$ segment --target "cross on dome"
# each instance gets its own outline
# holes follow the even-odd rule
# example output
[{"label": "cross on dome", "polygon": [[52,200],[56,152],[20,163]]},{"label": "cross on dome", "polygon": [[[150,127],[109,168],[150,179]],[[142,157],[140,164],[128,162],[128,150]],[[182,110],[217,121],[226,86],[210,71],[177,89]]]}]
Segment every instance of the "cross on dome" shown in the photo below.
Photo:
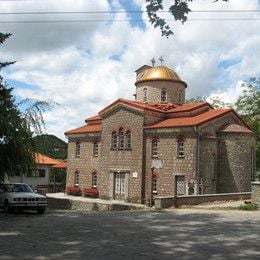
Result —
[{"label": "cross on dome", "polygon": [[154,58],[154,56],[151,60],[151,61],[153,68],[156,62]]},{"label": "cross on dome", "polygon": [[161,61],[161,67],[163,64],[164,58],[163,60],[162,55],[159,59],[160,63]]}]

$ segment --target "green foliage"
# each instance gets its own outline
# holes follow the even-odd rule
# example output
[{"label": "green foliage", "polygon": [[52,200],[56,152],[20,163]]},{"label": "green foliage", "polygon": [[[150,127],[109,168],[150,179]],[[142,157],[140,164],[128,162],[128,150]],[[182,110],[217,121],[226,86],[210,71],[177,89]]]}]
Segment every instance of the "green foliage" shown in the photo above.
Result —
[{"label": "green foliage", "polygon": [[253,203],[248,204],[240,205],[239,208],[240,210],[253,211],[258,209],[257,205]]},{"label": "green foliage", "polygon": [[34,150],[35,146],[32,138],[32,134],[25,121],[21,116],[20,112],[15,104],[14,99],[11,93],[12,89],[7,87],[7,85],[3,83],[3,78],[0,76],[0,140],[0,179],[3,179],[5,173],[16,171],[20,171],[27,172],[31,169],[34,164],[32,153]]},{"label": "green foliage", "polygon": [[206,98],[204,97],[198,96],[193,98],[187,99],[186,98],[185,103],[193,103],[206,102]]},{"label": "green foliage", "polygon": [[41,134],[43,131],[45,127],[43,115],[43,113],[49,110],[52,106],[57,105],[56,103],[50,101],[46,101],[31,99],[27,98],[18,103],[19,108],[20,107],[24,107],[24,111],[22,114],[27,124],[27,127],[31,127],[34,131],[34,134]]},{"label": "green foliage", "polygon": [[[43,112],[47,111],[49,107],[49,103],[44,101],[35,101],[28,99],[25,100],[19,104],[16,104],[12,92],[13,89],[8,87],[6,83],[3,80],[2,76],[0,76],[0,181],[3,180],[5,174],[9,174],[16,171],[25,173],[29,175],[34,167],[34,163],[33,152],[36,152],[36,148],[31,129],[33,128],[36,133],[41,132],[44,125],[43,116]],[[9,38],[11,34],[0,33],[0,44],[4,43],[5,40]],[[15,62],[0,62],[0,70],[9,65]],[[20,108],[23,105],[27,105],[22,113]]]},{"label": "green foliage", "polygon": [[[161,31],[162,36],[166,36],[168,38],[169,36],[174,34],[170,27],[165,20],[159,16],[158,17],[158,13],[163,11],[164,9],[163,4],[163,0],[146,0],[146,11],[149,18],[150,23],[155,27],[159,27]],[[183,23],[187,21],[189,12],[191,12],[188,5],[191,2],[196,0],[174,0],[173,3],[168,10],[173,17],[174,17],[175,21],[180,21]],[[216,2],[220,0],[216,0],[212,2]],[[229,0],[221,0],[226,2]]]},{"label": "green foliage", "polygon": [[53,158],[60,159],[66,159],[67,157],[67,143],[57,137],[53,135],[49,135],[45,134],[43,135],[39,135],[34,137],[34,139],[37,151]]},{"label": "green foliage", "polygon": [[256,135],[256,170],[259,171],[260,169],[260,78],[250,78],[249,80],[242,85],[243,89],[243,92],[241,96],[240,96],[235,104],[235,108],[237,111],[251,128],[253,129]]}]

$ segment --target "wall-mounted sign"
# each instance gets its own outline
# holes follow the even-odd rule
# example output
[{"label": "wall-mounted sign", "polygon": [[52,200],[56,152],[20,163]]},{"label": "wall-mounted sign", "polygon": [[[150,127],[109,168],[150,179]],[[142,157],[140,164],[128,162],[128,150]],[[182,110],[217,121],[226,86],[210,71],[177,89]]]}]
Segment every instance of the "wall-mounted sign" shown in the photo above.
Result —
[{"label": "wall-mounted sign", "polygon": [[152,168],[154,168],[158,169],[162,168],[162,160],[157,159],[153,159],[152,162]]},{"label": "wall-mounted sign", "polygon": [[138,176],[138,171],[137,173],[136,171],[132,173],[132,177],[137,178]]}]

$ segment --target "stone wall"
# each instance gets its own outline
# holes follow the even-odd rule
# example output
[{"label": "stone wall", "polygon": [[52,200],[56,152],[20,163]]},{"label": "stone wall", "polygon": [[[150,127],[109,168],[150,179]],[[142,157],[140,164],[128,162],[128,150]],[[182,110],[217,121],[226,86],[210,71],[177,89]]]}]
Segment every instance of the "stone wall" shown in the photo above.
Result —
[{"label": "stone wall", "polygon": [[260,182],[252,182],[251,184],[252,194],[251,199],[252,197],[252,203],[253,203],[257,204],[260,209]]},{"label": "stone wall", "polygon": [[252,149],[255,150],[255,138],[252,134],[240,133],[223,133],[225,132],[219,134],[218,154],[219,154],[218,166],[219,170],[217,188],[218,193],[235,192],[243,192],[251,190],[251,184],[252,175],[254,175],[254,162],[252,162]]},{"label": "stone wall", "polygon": [[172,206],[176,206],[176,207],[184,205],[197,205],[203,203],[217,201],[239,200],[244,200],[252,198],[251,197],[251,192],[246,192],[242,193],[238,193],[208,194],[193,196],[187,196],[169,197],[171,196],[165,197],[159,197],[155,198],[155,207],[159,209],[162,208],[166,208]]},{"label": "stone wall", "polygon": [[138,83],[138,85],[136,88],[136,100],[142,102],[144,102],[144,90],[146,87],[147,91],[147,102],[156,103],[161,102],[161,90],[164,89],[167,91],[167,102],[178,104],[180,104],[184,103],[185,99],[185,88],[184,84],[178,82],[164,81],[152,81],[148,82],[144,82]]},{"label": "stone wall", "polygon": [[[127,173],[125,200],[133,202],[142,202],[142,191],[143,183],[142,185],[143,161],[143,129],[144,119],[143,115],[124,108],[122,108],[112,112],[108,115],[106,115],[102,122],[102,152],[101,150],[102,162],[101,168],[102,174],[100,180],[100,198],[115,198],[114,189],[114,176],[116,172],[123,173]],[[130,130],[132,135],[132,142],[130,150],[111,150],[111,135],[113,131],[118,131],[121,126],[125,130]]]},{"label": "stone wall", "polygon": [[[175,189],[175,176],[180,175],[185,176],[185,181],[189,182],[187,181],[196,175],[196,138],[191,128],[187,128],[182,132],[180,128],[179,131],[168,133],[160,133],[159,131],[149,132],[146,136],[146,171],[145,169],[146,177],[146,197],[150,198],[149,197],[151,193],[151,180],[152,168],[154,164],[153,161],[159,161],[161,167],[153,170],[157,177],[157,193],[154,194],[154,197],[159,196],[165,196],[174,195]],[[185,158],[178,158],[177,153],[177,140],[176,140],[179,136],[183,136],[185,140]],[[152,158],[151,153],[152,145],[152,141],[155,137],[158,141],[158,158]]]},{"label": "stone wall", "polygon": [[[88,188],[92,186],[92,173],[95,171],[99,177],[100,172],[102,142],[99,142],[98,152],[98,156],[93,156],[93,145],[95,141],[100,139],[99,134],[94,135],[92,134],[84,134],[84,136],[76,137],[70,137],[68,147],[68,160],[67,177],[66,186],[73,186],[75,181],[75,173],[78,172],[79,174],[79,186],[83,188]],[[80,142],[80,154],[79,158],[75,158],[76,146],[76,142]],[[98,179],[98,186],[99,184],[99,178]]]}]

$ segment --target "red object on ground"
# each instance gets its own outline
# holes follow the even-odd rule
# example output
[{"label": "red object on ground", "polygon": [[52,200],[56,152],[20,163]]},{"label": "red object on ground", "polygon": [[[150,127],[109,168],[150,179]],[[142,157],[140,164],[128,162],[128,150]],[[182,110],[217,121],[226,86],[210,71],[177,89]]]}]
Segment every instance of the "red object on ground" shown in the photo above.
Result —
[{"label": "red object on ground", "polygon": [[83,191],[83,195],[86,196],[98,198],[99,196],[99,191],[95,188],[84,188]]}]

